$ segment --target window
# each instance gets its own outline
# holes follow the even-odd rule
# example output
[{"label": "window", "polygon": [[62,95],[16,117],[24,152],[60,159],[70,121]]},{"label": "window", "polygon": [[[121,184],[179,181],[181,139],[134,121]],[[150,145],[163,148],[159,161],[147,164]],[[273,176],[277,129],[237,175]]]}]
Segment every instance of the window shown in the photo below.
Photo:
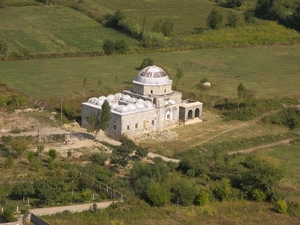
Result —
[{"label": "window", "polygon": [[166,89],[165,88],[164,93],[166,93]]},{"label": "window", "polygon": [[153,92],[153,90],[151,90],[151,95]]},{"label": "window", "polygon": [[127,130],[130,130],[130,126],[128,124],[127,126]]},{"label": "window", "polygon": [[135,128],[138,128],[138,123],[136,123],[135,126]]},{"label": "window", "polygon": [[152,120],[152,125],[154,125],[154,120]]},{"label": "window", "polygon": [[115,130],[116,130],[117,127],[115,123],[113,126],[114,131]]}]

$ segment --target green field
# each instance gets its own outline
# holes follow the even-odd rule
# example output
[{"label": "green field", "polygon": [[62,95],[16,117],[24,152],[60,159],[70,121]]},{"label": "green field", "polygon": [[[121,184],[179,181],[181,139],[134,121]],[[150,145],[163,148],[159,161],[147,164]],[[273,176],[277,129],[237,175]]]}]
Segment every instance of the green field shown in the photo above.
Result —
[{"label": "green field", "polygon": [[79,12],[68,7],[58,6],[47,7],[43,6],[31,6],[29,7],[11,7],[3,9],[0,9],[0,39],[4,40],[8,45],[9,52],[23,48],[27,49],[30,52],[68,52],[101,51],[103,41],[108,38],[115,40],[123,39],[132,46],[136,46],[137,42],[125,35],[110,28],[106,28],[99,23]]},{"label": "green field", "polygon": [[168,73],[171,79],[175,78],[177,68],[182,68],[184,75],[179,85],[181,90],[186,90],[193,91],[197,90],[195,86],[205,77],[212,83],[212,88],[205,93],[214,96],[229,97],[236,98],[236,90],[237,86],[241,81],[247,88],[257,90],[257,96],[262,97],[293,96],[299,96],[300,92],[299,90],[300,78],[299,74],[300,68],[300,45],[287,45],[283,46],[269,46],[242,48],[202,50],[162,53],[141,54],[120,56],[85,58],[77,58],[55,59],[9,62],[0,62],[0,78],[10,86],[27,94],[39,98],[53,97],[62,92],[70,97],[74,93],[82,93],[82,82],[86,78],[88,82],[86,87],[88,95],[96,95],[98,78],[102,79],[101,94],[108,94],[126,88],[131,88],[132,82],[138,71],[136,69],[141,63],[143,58],[152,58],[155,64],[165,69]]}]

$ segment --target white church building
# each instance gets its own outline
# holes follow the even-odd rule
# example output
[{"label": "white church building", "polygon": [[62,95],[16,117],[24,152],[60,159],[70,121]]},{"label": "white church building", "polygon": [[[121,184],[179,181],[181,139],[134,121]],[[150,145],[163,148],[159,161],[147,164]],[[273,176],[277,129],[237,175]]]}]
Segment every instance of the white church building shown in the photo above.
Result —
[{"label": "white church building", "polygon": [[201,122],[202,112],[202,102],[191,100],[182,100],[182,95],[180,92],[172,90],[172,81],[164,70],[156,66],[148,66],[140,71],[133,81],[133,88],[130,90],[124,90],[123,93],[119,93],[112,95],[91,98],[86,102],[82,103],[82,126],[88,126],[86,118],[90,113],[94,113],[101,112],[101,107],[105,100],[107,100],[111,109],[111,118],[109,126],[105,131],[105,132],[114,136],[126,135],[131,136],[166,129],[182,123],[186,123],[188,120],[197,119]]}]

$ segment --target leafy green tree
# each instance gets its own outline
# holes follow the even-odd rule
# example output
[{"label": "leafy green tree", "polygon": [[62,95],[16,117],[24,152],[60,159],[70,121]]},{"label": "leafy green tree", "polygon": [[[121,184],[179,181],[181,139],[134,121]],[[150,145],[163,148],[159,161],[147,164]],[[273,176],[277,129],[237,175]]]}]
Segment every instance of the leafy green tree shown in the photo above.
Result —
[{"label": "leafy green tree", "polygon": [[3,211],[2,215],[6,222],[12,222],[17,221],[17,219],[14,215],[13,211],[12,210],[7,208],[8,209],[4,209],[4,213]]},{"label": "leafy green tree", "polygon": [[245,10],[244,15],[244,21],[249,24],[250,23],[254,23],[255,21],[254,13],[253,9],[249,8],[250,9]]},{"label": "leafy green tree", "polygon": [[239,20],[238,16],[236,12],[231,11],[228,13],[227,20],[227,24],[229,27],[236,28],[238,25]]},{"label": "leafy green tree", "polygon": [[195,199],[196,195],[196,191],[189,180],[185,179],[182,179],[176,183],[173,187],[172,189],[173,197],[173,202],[177,202],[177,198],[179,199],[179,203],[184,206],[191,205]]},{"label": "leafy green tree", "polygon": [[55,158],[56,159],[58,154],[56,150],[54,149],[50,149],[48,153],[48,154],[54,162]]},{"label": "leafy green tree", "polygon": [[258,189],[254,189],[252,192],[252,196],[257,202],[261,202],[265,201],[267,196],[266,195],[264,192]]},{"label": "leafy green tree", "polygon": [[147,195],[150,200],[153,204],[155,206],[159,206],[157,207],[163,206],[168,203],[171,195],[169,190],[164,186],[154,181],[152,181],[149,186],[148,190],[147,191]]},{"label": "leafy green tree", "polygon": [[107,100],[105,100],[102,106],[102,109],[100,119],[100,129],[104,131],[107,127],[108,128],[110,122],[111,116],[110,108],[109,104]]},{"label": "leafy green tree", "polygon": [[90,158],[91,162],[92,162],[98,165],[103,166],[105,162],[107,159],[107,155],[104,153],[95,153],[91,155]]},{"label": "leafy green tree", "polygon": [[122,38],[121,40],[117,40],[115,43],[115,52],[119,54],[125,54],[129,49],[127,44]]},{"label": "leafy green tree", "polygon": [[28,143],[29,145],[27,138],[23,136],[19,136],[21,137],[16,137],[12,140],[11,145],[12,149],[15,150],[20,159],[21,159],[23,153],[27,148],[28,150]]},{"label": "leafy green tree", "polygon": [[279,213],[286,213],[288,206],[285,200],[278,200],[276,203],[276,208]]},{"label": "leafy green tree", "polygon": [[114,51],[115,53],[115,43],[109,39],[106,39],[103,43],[102,49],[103,49],[106,55],[111,55]]},{"label": "leafy green tree", "polygon": [[204,206],[208,204],[209,202],[209,194],[208,192],[204,190],[200,190],[199,193],[198,201],[200,206]]},{"label": "leafy green tree", "polygon": [[29,163],[32,163],[33,158],[34,160],[35,154],[35,153],[31,151],[29,151],[27,155],[27,160],[28,158]]},{"label": "leafy green tree", "polygon": [[[4,41],[0,40],[0,55],[6,55],[7,51],[7,45]],[[0,9],[1,7],[1,2],[0,4]]]},{"label": "leafy green tree", "polygon": [[7,201],[7,199],[4,194],[3,196],[1,193],[0,198],[1,211],[3,214],[4,207]]},{"label": "leafy green tree", "polygon": [[152,26],[152,29],[150,29],[154,32],[158,33],[162,32],[162,20],[161,19],[156,21],[155,21]]},{"label": "leafy green tree", "polygon": [[243,4],[244,0],[226,0],[226,5],[231,8],[239,7]]},{"label": "leafy green tree", "polygon": [[227,199],[231,196],[232,192],[231,183],[229,179],[227,178],[223,178],[219,181],[217,181],[213,190],[214,193],[217,198],[222,201],[223,200]]},{"label": "leafy green tree", "polygon": [[283,177],[284,173],[283,169],[280,165],[274,158],[268,157],[260,157],[255,155],[251,155],[246,157],[243,163],[242,163],[244,167],[248,169],[244,174],[242,178],[242,186],[245,191],[250,194],[256,189],[263,191],[270,199],[274,193],[274,188]]},{"label": "leafy green tree", "polygon": [[217,9],[213,8],[209,14],[206,20],[207,22],[207,26],[212,29],[216,29],[215,30],[220,28],[221,27],[221,23],[223,19],[223,17]]},{"label": "leafy green tree", "polygon": [[182,78],[183,77],[183,73],[182,69],[178,68],[176,74],[176,90],[178,90],[178,86],[179,82]]},{"label": "leafy green tree", "polygon": [[8,168],[12,167],[12,166],[14,162],[13,156],[12,155],[8,155],[5,161],[5,167]]},{"label": "leafy green tree", "polygon": [[171,36],[172,32],[173,32],[174,24],[170,19],[167,19],[163,22],[162,27],[162,33],[163,33],[165,37]]},{"label": "leafy green tree", "polygon": [[38,144],[37,147],[37,154],[40,155],[38,154],[43,153],[45,148],[44,144]]},{"label": "leafy green tree", "polygon": [[87,130],[89,133],[93,133],[94,134],[94,138],[96,138],[101,128],[100,125],[101,124],[100,117],[100,113],[98,110],[97,113],[92,113],[94,112],[89,113],[86,117],[86,119],[88,126]]},{"label": "leafy green tree", "polygon": [[154,64],[154,60],[153,60],[150,58],[144,58],[139,68],[141,70],[145,68],[146,67],[155,65]]},{"label": "leafy green tree", "polygon": [[148,154],[148,150],[149,149],[145,148],[138,146],[136,150],[136,155],[142,158],[146,157]]},{"label": "leafy green tree", "polygon": [[284,7],[285,7],[281,0],[257,0],[255,8],[255,14],[256,16],[264,19],[277,20],[281,18],[284,14]]},{"label": "leafy green tree", "polygon": [[81,193],[84,199],[87,200],[92,198],[92,195],[93,193],[91,189],[84,189],[84,191],[83,189]]},{"label": "leafy green tree", "polygon": [[34,189],[33,184],[32,184],[28,182],[26,183],[21,183],[14,186],[11,193],[14,197],[23,199],[23,201],[26,200],[24,199],[35,194],[35,190]]},{"label": "leafy green tree", "polygon": [[117,10],[114,15],[110,17],[109,22],[110,26],[115,27],[119,27],[120,22],[126,18],[124,14],[121,11]]}]

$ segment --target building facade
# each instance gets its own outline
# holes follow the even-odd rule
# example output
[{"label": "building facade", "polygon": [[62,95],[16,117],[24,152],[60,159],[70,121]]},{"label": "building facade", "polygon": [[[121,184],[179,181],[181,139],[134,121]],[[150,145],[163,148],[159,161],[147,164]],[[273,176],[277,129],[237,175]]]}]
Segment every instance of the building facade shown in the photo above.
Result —
[{"label": "building facade", "polygon": [[202,102],[191,100],[182,100],[182,95],[180,92],[172,90],[172,81],[164,70],[156,66],[150,66],[141,70],[133,81],[133,88],[130,90],[124,90],[123,93],[119,93],[112,95],[91,98],[86,102],[82,103],[82,126],[89,126],[85,118],[91,113],[101,113],[101,106],[106,99],[110,105],[111,111],[111,118],[109,126],[105,131],[107,133],[116,136],[124,135],[131,136],[149,132],[161,130],[175,126],[179,124],[179,122],[185,123],[189,120],[197,118],[201,121],[202,113]]}]

